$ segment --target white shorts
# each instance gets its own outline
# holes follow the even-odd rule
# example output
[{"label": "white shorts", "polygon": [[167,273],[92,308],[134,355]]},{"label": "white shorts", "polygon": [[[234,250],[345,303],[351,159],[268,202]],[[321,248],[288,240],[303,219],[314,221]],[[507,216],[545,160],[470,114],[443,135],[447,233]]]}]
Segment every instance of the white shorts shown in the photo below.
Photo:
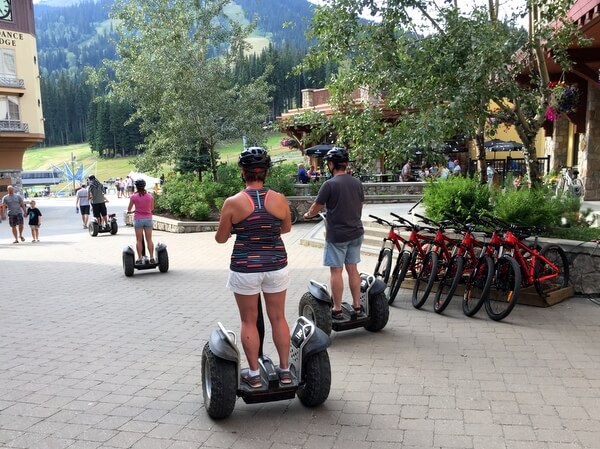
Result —
[{"label": "white shorts", "polygon": [[277,293],[288,289],[290,278],[287,266],[279,270],[266,272],[252,273],[243,273],[230,271],[228,281],[226,287],[234,293],[245,295],[254,295],[261,292],[268,293]]}]

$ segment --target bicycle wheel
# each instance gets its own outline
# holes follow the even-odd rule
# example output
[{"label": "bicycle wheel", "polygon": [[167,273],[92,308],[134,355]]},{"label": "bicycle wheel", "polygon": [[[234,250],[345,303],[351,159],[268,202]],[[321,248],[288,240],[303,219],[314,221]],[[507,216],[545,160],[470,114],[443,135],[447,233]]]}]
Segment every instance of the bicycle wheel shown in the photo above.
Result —
[{"label": "bicycle wheel", "polygon": [[473,271],[467,279],[462,303],[463,311],[465,315],[470,317],[476,314],[480,309],[488,298],[494,274],[494,264],[492,258],[488,256],[484,256],[479,259],[477,267]]},{"label": "bicycle wheel", "polygon": [[391,276],[389,297],[388,300],[388,304],[390,305],[394,302],[402,283],[404,280],[411,264],[411,253],[407,251],[402,251],[399,256]]},{"label": "bicycle wheel", "polygon": [[521,271],[518,263],[512,256],[504,255],[497,261],[495,269],[495,276],[491,290],[487,300],[484,302],[486,311],[489,317],[495,321],[499,321],[505,318],[509,315],[516,304],[519,295],[521,283]]},{"label": "bicycle wheel", "polygon": [[464,256],[460,255],[458,256],[453,256],[444,270],[436,292],[434,303],[434,311],[437,313],[442,313],[450,303],[458,285],[463,273],[465,261]]},{"label": "bicycle wheel", "polygon": [[393,255],[392,250],[386,247],[381,249],[378,258],[375,268],[374,273],[374,277],[378,278],[387,284],[389,279]]},{"label": "bicycle wheel", "polygon": [[412,299],[412,303],[415,308],[420,309],[426,301],[430,293],[437,276],[439,256],[436,252],[428,252],[422,262],[421,268],[417,275],[413,290]]},{"label": "bicycle wheel", "polygon": [[584,186],[581,180],[577,178],[575,180],[574,178],[572,185],[570,189],[572,194],[577,197],[579,197],[583,196],[584,192]]},{"label": "bicycle wheel", "polygon": [[[567,287],[569,282],[569,266],[567,257],[563,249],[559,246],[555,244],[548,244],[541,249],[540,254],[536,259],[534,267],[534,285],[539,295],[543,296],[552,291]],[[555,270],[547,263],[550,262],[558,268],[557,276],[546,280],[541,281],[537,280],[541,277],[555,274]]]}]

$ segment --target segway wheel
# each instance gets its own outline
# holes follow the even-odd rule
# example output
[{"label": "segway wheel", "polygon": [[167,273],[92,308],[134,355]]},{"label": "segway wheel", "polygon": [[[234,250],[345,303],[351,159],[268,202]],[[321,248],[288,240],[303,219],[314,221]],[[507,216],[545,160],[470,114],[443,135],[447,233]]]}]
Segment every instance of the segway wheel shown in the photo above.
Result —
[{"label": "segway wheel", "polygon": [[125,276],[129,277],[133,276],[135,266],[134,255],[130,253],[125,253],[124,251],[123,256],[123,267]]},{"label": "segway wheel", "polygon": [[368,324],[364,326],[366,330],[373,332],[377,332],[383,329],[387,324],[389,317],[389,306],[388,299],[384,292],[381,292],[370,297],[369,311],[371,319]]},{"label": "segway wheel", "polygon": [[111,221],[110,228],[110,234],[113,235],[117,234],[118,230],[118,223],[115,221]]},{"label": "segway wheel", "polygon": [[304,406],[311,407],[315,407],[324,403],[327,399],[330,391],[331,381],[331,370],[330,361],[326,350],[319,352],[311,355],[304,360],[302,369],[303,377],[303,384],[297,392],[297,395]]},{"label": "segway wheel", "polygon": [[329,304],[316,298],[309,292],[306,292],[302,297],[299,304],[299,315],[307,318],[328,335],[331,335],[332,325],[331,309]]},{"label": "segway wheel", "polygon": [[208,343],[206,343],[203,350],[202,357],[202,388],[204,404],[206,410],[209,416],[214,419],[222,419],[228,417],[233,411],[237,397],[236,392],[238,382],[236,364],[218,357],[211,351]]},{"label": "segway wheel", "polygon": [[94,222],[93,222],[89,224],[88,228],[89,234],[93,237],[97,236],[99,232],[99,227],[98,223]]},{"label": "segway wheel", "polygon": [[157,257],[158,259],[158,267],[160,272],[163,273],[167,272],[169,268],[169,259],[167,251],[166,250],[158,251]]}]

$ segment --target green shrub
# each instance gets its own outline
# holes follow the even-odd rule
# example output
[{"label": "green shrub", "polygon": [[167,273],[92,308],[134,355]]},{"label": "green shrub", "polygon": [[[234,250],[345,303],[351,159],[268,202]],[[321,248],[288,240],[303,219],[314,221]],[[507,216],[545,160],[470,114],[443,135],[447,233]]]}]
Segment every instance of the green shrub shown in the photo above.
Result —
[{"label": "green shrub", "polygon": [[511,223],[526,226],[558,226],[561,222],[561,217],[565,206],[560,199],[553,196],[548,189],[542,187],[540,188],[534,188],[508,189],[498,194],[495,198],[494,214],[500,218]]},{"label": "green shrub", "polygon": [[450,216],[462,222],[468,222],[490,208],[490,193],[487,185],[482,185],[475,177],[463,177],[457,176],[445,180],[428,182],[424,189],[424,194],[423,203],[427,216],[434,220],[438,221]]},{"label": "green shrub", "polygon": [[[239,167],[235,164],[221,164],[217,170],[218,182],[214,181],[213,177],[209,174],[200,182],[193,173],[171,175],[165,181],[160,195],[155,195],[155,210],[156,214],[165,213],[171,214],[179,218],[205,221],[218,212],[226,199],[242,190],[244,186],[241,176]],[[295,168],[280,166],[271,168],[265,185],[287,195],[293,194],[294,190],[293,178],[289,176]]]},{"label": "green shrub", "polygon": [[309,194],[312,196],[316,196],[318,193],[322,185],[325,181],[325,177],[321,177],[318,181],[309,183]]},{"label": "green shrub", "polygon": [[265,186],[287,196],[294,195],[294,183],[296,172],[295,166],[290,164],[280,165],[272,167],[269,171],[267,178],[265,182]]}]

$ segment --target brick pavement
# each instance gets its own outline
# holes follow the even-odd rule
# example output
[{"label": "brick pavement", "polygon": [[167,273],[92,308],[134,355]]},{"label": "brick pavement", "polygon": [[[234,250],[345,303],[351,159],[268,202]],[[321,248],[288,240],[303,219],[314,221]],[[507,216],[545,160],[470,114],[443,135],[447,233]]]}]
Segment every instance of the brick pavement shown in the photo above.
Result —
[{"label": "brick pavement", "polygon": [[[134,240],[132,228],[121,228],[116,237],[105,234],[91,239],[74,214],[71,200],[41,200],[38,204],[45,216],[39,244],[12,244],[7,223],[0,224],[0,270],[3,280],[3,293],[0,297],[0,448],[126,448],[339,449],[436,448],[569,449],[600,448],[600,308],[583,298],[574,298],[546,310],[519,305],[505,322],[492,322],[481,311],[475,319],[463,317],[459,301],[454,301],[444,315],[433,314],[429,301],[420,312],[412,308],[407,291],[393,305],[387,327],[377,335],[359,329],[333,335],[330,352],[334,380],[329,400],[317,409],[305,409],[298,400],[252,405],[238,401],[231,418],[214,423],[202,409],[200,362],[203,344],[218,320],[237,332],[239,320],[232,296],[224,287],[231,244],[216,245],[212,234],[170,234],[155,232],[155,239],[167,242],[171,265],[169,273],[137,272],[133,278],[124,278],[121,265],[121,248]],[[313,225],[301,224],[287,238],[292,278],[287,304],[288,320],[293,321],[308,279],[328,280],[319,249],[300,245],[297,240]],[[373,269],[374,258],[364,257],[363,270]],[[109,209],[123,210],[124,206],[115,200]],[[269,337],[266,350],[274,353]]]}]

